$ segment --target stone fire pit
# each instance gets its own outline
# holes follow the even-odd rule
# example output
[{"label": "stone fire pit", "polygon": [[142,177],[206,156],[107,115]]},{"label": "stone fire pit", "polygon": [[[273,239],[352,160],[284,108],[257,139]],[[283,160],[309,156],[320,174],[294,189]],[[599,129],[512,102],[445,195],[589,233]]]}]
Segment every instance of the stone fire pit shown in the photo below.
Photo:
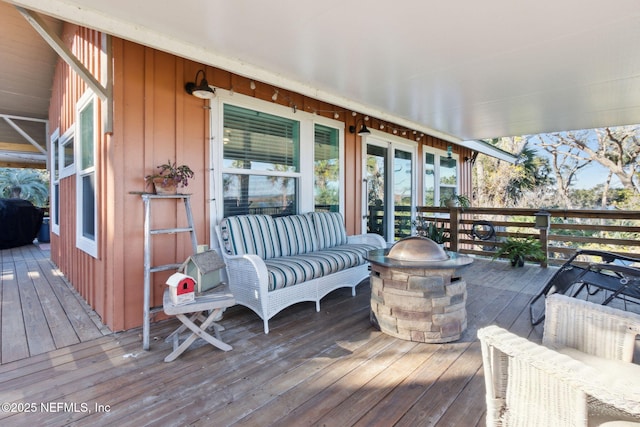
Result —
[{"label": "stone fire pit", "polygon": [[466,308],[466,283],[462,278],[454,276],[457,269],[472,263],[473,258],[446,251],[430,239],[419,237],[409,237],[399,241],[389,250],[378,250],[370,251],[367,258],[371,265],[371,323],[385,333],[406,340],[429,343],[443,343],[458,340],[467,327]]}]

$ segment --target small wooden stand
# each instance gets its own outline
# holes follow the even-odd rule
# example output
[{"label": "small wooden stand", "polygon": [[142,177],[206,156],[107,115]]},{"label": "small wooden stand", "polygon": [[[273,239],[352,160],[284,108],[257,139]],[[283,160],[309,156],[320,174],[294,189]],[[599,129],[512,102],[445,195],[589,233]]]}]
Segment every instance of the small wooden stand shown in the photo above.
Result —
[{"label": "small wooden stand", "polygon": [[[169,315],[175,315],[183,324],[167,337],[165,341],[173,341],[173,350],[164,360],[169,363],[174,360],[200,337],[212,345],[224,351],[229,351],[233,347],[221,341],[220,332],[225,329],[214,321],[219,319],[224,308],[235,305],[235,299],[229,291],[212,293],[196,297],[194,301],[186,304],[174,305],[167,288],[163,297],[163,308],[165,313]],[[188,328],[192,333],[180,344],[180,335]],[[207,331],[208,327],[213,327],[215,336],[211,336]],[[196,322],[200,322],[199,326]]]}]

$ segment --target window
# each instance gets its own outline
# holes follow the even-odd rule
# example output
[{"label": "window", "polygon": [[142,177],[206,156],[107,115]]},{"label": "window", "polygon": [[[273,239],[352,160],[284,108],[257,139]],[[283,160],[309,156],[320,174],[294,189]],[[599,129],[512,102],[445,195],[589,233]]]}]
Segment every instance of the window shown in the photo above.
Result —
[{"label": "window", "polygon": [[339,133],[338,129],[316,124],[314,134],[315,141],[314,148],[314,211],[325,211],[338,212],[340,207],[340,172]]},{"label": "window", "polygon": [[59,170],[59,178],[64,178],[72,175],[75,173],[74,138],[75,126],[71,126],[63,135],[59,140],[56,163]]},{"label": "window", "polygon": [[77,207],[77,230],[76,243],[78,247],[97,258],[97,227],[96,206],[97,202],[96,191],[95,147],[96,131],[96,117],[95,98],[90,91],[87,96],[83,96],[78,104],[77,125],[77,134],[75,152],[77,156],[77,185],[76,189]]},{"label": "window", "polygon": [[243,214],[260,214],[283,215],[296,213],[298,208],[298,190],[300,175],[300,123],[294,120],[225,103],[223,107],[223,168],[222,181],[224,200],[224,216]]},{"label": "window", "polygon": [[443,198],[447,198],[457,193],[457,160],[455,157],[449,158],[446,153],[439,154],[425,151],[430,148],[425,146],[424,163],[423,189],[424,193],[423,200],[425,206],[441,206],[440,202]]},{"label": "window", "polygon": [[435,183],[435,155],[431,153],[425,153],[424,178],[423,177],[424,193],[424,206],[433,206],[437,205],[435,202],[436,198]]},{"label": "window", "polygon": [[441,156],[440,159],[440,180],[439,178],[440,186],[440,201],[443,198],[450,198],[457,193],[457,163],[455,159]]}]

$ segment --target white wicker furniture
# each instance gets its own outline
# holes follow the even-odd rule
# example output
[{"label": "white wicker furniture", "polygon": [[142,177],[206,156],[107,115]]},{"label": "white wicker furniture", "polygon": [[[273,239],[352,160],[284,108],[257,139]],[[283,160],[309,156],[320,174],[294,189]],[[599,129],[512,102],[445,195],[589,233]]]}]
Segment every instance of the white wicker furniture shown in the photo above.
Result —
[{"label": "white wicker furniture", "polygon": [[496,326],[489,326],[479,330],[485,376],[487,413],[486,426],[551,426],[624,425],[640,424],[640,365],[630,362],[633,349],[633,338],[640,332],[640,317],[614,309],[559,295],[547,297],[547,321],[553,323],[543,341],[552,348],[537,344]]},{"label": "white wicker furniture", "polygon": [[333,290],[343,287],[351,287],[354,297],[356,286],[369,275],[368,264],[365,258],[369,250],[387,247],[384,238],[375,234],[347,236],[342,216],[338,213],[312,213],[273,218],[268,215],[243,215],[226,218],[215,228],[225,263],[230,289],[237,303],[253,310],[263,319],[265,335],[269,332],[268,320],[285,308],[302,301],[316,302],[316,311],[320,311],[320,300]]},{"label": "white wicker furniture", "polygon": [[636,339],[640,331],[640,315],[606,306],[601,305],[559,294],[554,294],[547,297],[546,306],[546,318],[544,326],[543,345],[562,351],[567,348],[572,348],[584,353],[603,358],[628,362],[632,362],[636,345]]}]

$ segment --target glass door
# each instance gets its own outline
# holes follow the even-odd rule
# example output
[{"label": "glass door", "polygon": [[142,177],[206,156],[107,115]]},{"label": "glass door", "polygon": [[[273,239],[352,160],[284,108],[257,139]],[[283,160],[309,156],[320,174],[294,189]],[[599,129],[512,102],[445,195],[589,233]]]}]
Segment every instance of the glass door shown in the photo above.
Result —
[{"label": "glass door", "polygon": [[365,197],[364,228],[367,232],[379,234],[384,237],[387,242],[393,242],[399,239],[410,235],[415,197],[414,192],[414,168],[415,148],[397,143],[378,140],[369,137],[366,146],[366,153],[364,173],[364,180],[366,184]]},{"label": "glass door", "polygon": [[412,228],[412,217],[414,209],[413,196],[413,156],[412,152],[397,148],[394,149],[393,166],[393,200],[394,236],[395,240],[410,236]]},{"label": "glass door", "polygon": [[368,233],[373,233],[381,235],[388,241],[386,229],[388,228],[385,215],[386,197],[386,180],[387,148],[382,146],[367,144],[367,151],[365,167],[366,197],[366,229]]}]

